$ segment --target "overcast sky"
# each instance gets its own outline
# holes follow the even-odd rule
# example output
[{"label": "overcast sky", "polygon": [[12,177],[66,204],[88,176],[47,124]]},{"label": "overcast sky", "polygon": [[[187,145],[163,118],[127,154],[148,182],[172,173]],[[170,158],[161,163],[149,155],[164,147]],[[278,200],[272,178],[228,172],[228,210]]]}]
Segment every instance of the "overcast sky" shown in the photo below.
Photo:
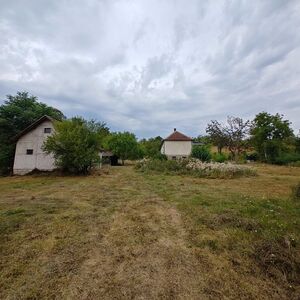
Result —
[{"label": "overcast sky", "polygon": [[0,105],[4,101],[6,95],[25,90],[34,95],[41,101],[59,108],[69,117],[77,115],[105,121],[112,130],[130,130],[139,137],[166,136],[175,128],[193,137],[205,132],[206,124],[212,119],[225,120],[227,115],[253,118],[255,114],[264,110],[273,113],[279,112],[292,122],[295,130],[300,129],[300,1],[276,0],[238,1],[160,0],[84,0],[0,0]]}]

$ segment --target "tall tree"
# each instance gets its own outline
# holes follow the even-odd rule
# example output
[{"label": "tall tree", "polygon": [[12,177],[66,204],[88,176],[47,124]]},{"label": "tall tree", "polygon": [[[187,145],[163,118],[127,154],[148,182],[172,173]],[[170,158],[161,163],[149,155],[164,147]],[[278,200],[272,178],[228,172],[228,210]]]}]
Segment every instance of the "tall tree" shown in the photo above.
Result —
[{"label": "tall tree", "polygon": [[278,114],[272,115],[266,112],[262,112],[257,114],[253,122],[251,130],[251,140],[255,148],[258,153],[261,160],[268,161],[272,162],[279,154],[282,149],[284,145],[284,141],[288,138],[294,136],[293,131],[290,127],[291,123],[287,120],[283,120],[283,115]]},{"label": "tall tree", "polygon": [[56,122],[54,134],[48,137],[43,146],[45,152],[54,156],[56,165],[66,172],[77,174],[88,174],[92,167],[100,161],[99,153],[102,141],[104,136],[102,132],[107,132],[108,129],[104,123],[98,123],[94,121],[87,121],[80,117],[76,117],[69,120],[65,120],[61,122]]},{"label": "tall tree", "polygon": [[227,145],[229,150],[234,158],[238,158],[239,157],[241,153],[246,147],[246,139],[249,137],[250,129],[251,122],[249,120],[243,121],[243,119],[242,118],[229,116],[228,118],[227,116],[227,126],[225,126],[224,130],[227,137]]},{"label": "tall tree", "polygon": [[223,148],[227,145],[227,136],[221,123],[220,123],[216,120],[212,120],[211,123],[208,124],[206,130],[207,135],[208,133],[209,138],[213,145],[217,146],[218,152],[219,153],[221,153]]},{"label": "tall tree", "polygon": [[124,161],[127,159],[135,159],[139,157],[140,155],[140,148],[138,144],[137,140],[134,134],[129,132],[116,132],[118,133],[113,133],[108,136],[106,142],[106,147],[122,160],[122,164],[124,165]]},{"label": "tall tree", "polygon": [[7,174],[12,170],[15,147],[15,143],[12,138],[15,136],[37,119],[45,115],[49,115],[55,119],[60,120],[64,118],[63,113],[57,109],[46,105],[38,101],[37,97],[30,95],[26,92],[19,92],[14,96],[8,95],[3,105],[0,106],[0,174]]},{"label": "tall tree", "polygon": [[207,126],[206,131],[209,135],[212,142],[214,144],[218,147],[218,151],[220,154],[223,147],[227,146],[232,155],[233,158],[237,158],[241,153],[245,147],[245,141],[248,136],[250,128],[250,121],[246,120],[244,122],[242,118],[229,116],[227,118],[227,124],[224,125],[213,119]]}]

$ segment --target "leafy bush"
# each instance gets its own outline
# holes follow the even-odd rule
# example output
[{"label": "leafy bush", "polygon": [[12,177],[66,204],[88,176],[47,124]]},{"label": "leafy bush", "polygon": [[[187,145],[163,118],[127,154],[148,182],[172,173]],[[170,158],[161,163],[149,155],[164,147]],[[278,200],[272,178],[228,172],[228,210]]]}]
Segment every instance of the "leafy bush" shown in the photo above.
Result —
[{"label": "leafy bush", "polygon": [[48,154],[53,154],[56,165],[66,172],[77,174],[86,174],[90,171],[94,164],[99,163],[100,159],[99,154],[102,132],[105,125],[103,124],[92,121],[87,121],[79,117],[68,120],[63,120],[65,121],[55,123],[55,131],[53,135],[48,137],[42,148]]},{"label": "leafy bush", "polygon": [[198,177],[217,178],[232,178],[244,176],[252,176],[256,175],[255,170],[247,167],[235,164],[229,163],[211,163],[203,162],[198,159],[189,159],[171,160],[163,161],[152,159],[143,159],[136,164],[136,169],[142,172],[156,172],[168,174],[173,174],[190,175]]},{"label": "leafy bush", "polygon": [[227,155],[223,153],[213,153],[212,158],[213,161],[216,162],[222,163],[228,160],[228,155]]},{"label": "leafy bush", "polygon": [[292,163],[296,163],[294,162],[300,161],[300,154],[298,153],[283,153],[281,154],[275,158],[274,163],[280,165],[286,165]]},{"label": "leafy bush", "polygon": [[199,159],[204,162],[205,161],[210,161],[212,157],[210,151],[207,146],[201,146],[195,145],[197,146],[193,146],[191,156],[195,158]]},{"label": "leafy bush", "polygon": [[296,200],[300,200],[300,181],[298,184],[292,187],[292,198]]}]

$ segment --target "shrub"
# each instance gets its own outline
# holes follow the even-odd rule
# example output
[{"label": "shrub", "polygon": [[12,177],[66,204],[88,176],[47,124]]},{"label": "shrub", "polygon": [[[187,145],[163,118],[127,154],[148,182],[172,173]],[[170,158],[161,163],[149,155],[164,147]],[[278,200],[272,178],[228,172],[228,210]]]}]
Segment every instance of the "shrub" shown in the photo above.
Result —
[{"label": "shrub", "polygon": [[300,161],[300,154],[298,153],[283,153],[281,154],[275,158],[274,163],[280,165],[286,165],[292,163],[296,163],[294,162]]},{"label": "shrub", "polygon": [[212,157],[210,151],[207,146],[200,146],[196,145],[198,146],[193,146],[191,156],[195,158],[199,159],[204,162],[205,161],[210,161]]},{"label": "shrub", "polygon": [[64,121],[55,123],[55,131],[53,135],[48,137],[43,146],[43,150],[48,154],[52,154],[54,156],[56,165],[66,172],[77,174],[85,174],[89,173],[92,167],[100,161],[99,152],[101,140],[101,131],[103,128],[103,124],[92,122],[94,121],[87,121],[78,117],[67,120]]},{"label": "shrub", "polygon": [[300,200],[300,181],[298,184],[292,187],[292,198],[296,200]]},{"label": "shrub", "polygon": [[246,157],[246,160],[252,161],[256,161],[260,158],[259,157],[257,152],[253,152],[251,153],[247,153],[245,159]]},{"label": "shrub", "polygon": [[203,162],[198,159],[190,159],[170,160],[164,161],[149,159],[143,159],[136,164],[136,169],[143,172],[156,172],[170,174],[175,174],[190,175],[198,177],[217,178],[231,178],[245,176],[252,176],[256,175],[255,170],[247,167],[235,164],[229,163],[211,163]]},{"label": "shrub", "polygon": [[212,158],[213,161],[217,162],[222,163],[228,160],[228,156],[226,154],[222,153],[213,153]]}]

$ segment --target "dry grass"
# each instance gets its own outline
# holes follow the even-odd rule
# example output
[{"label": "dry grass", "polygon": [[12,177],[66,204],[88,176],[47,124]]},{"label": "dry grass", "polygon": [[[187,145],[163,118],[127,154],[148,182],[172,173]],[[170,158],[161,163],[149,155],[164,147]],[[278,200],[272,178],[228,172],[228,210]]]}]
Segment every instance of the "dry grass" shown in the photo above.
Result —
[{"label": "dry grass", "polygon": [[86,177],[29,176],[0,179],[0,299],[9,299],[158,299],[297,299],[300,293],[299,284],[300,202],[290,199],[291,187],[300,180],[300,168],[257,165],[258,177],[228,180],[195,178],[180,176],[148,175],[135,172],[132,167],[115,167],[104,173]]}]

